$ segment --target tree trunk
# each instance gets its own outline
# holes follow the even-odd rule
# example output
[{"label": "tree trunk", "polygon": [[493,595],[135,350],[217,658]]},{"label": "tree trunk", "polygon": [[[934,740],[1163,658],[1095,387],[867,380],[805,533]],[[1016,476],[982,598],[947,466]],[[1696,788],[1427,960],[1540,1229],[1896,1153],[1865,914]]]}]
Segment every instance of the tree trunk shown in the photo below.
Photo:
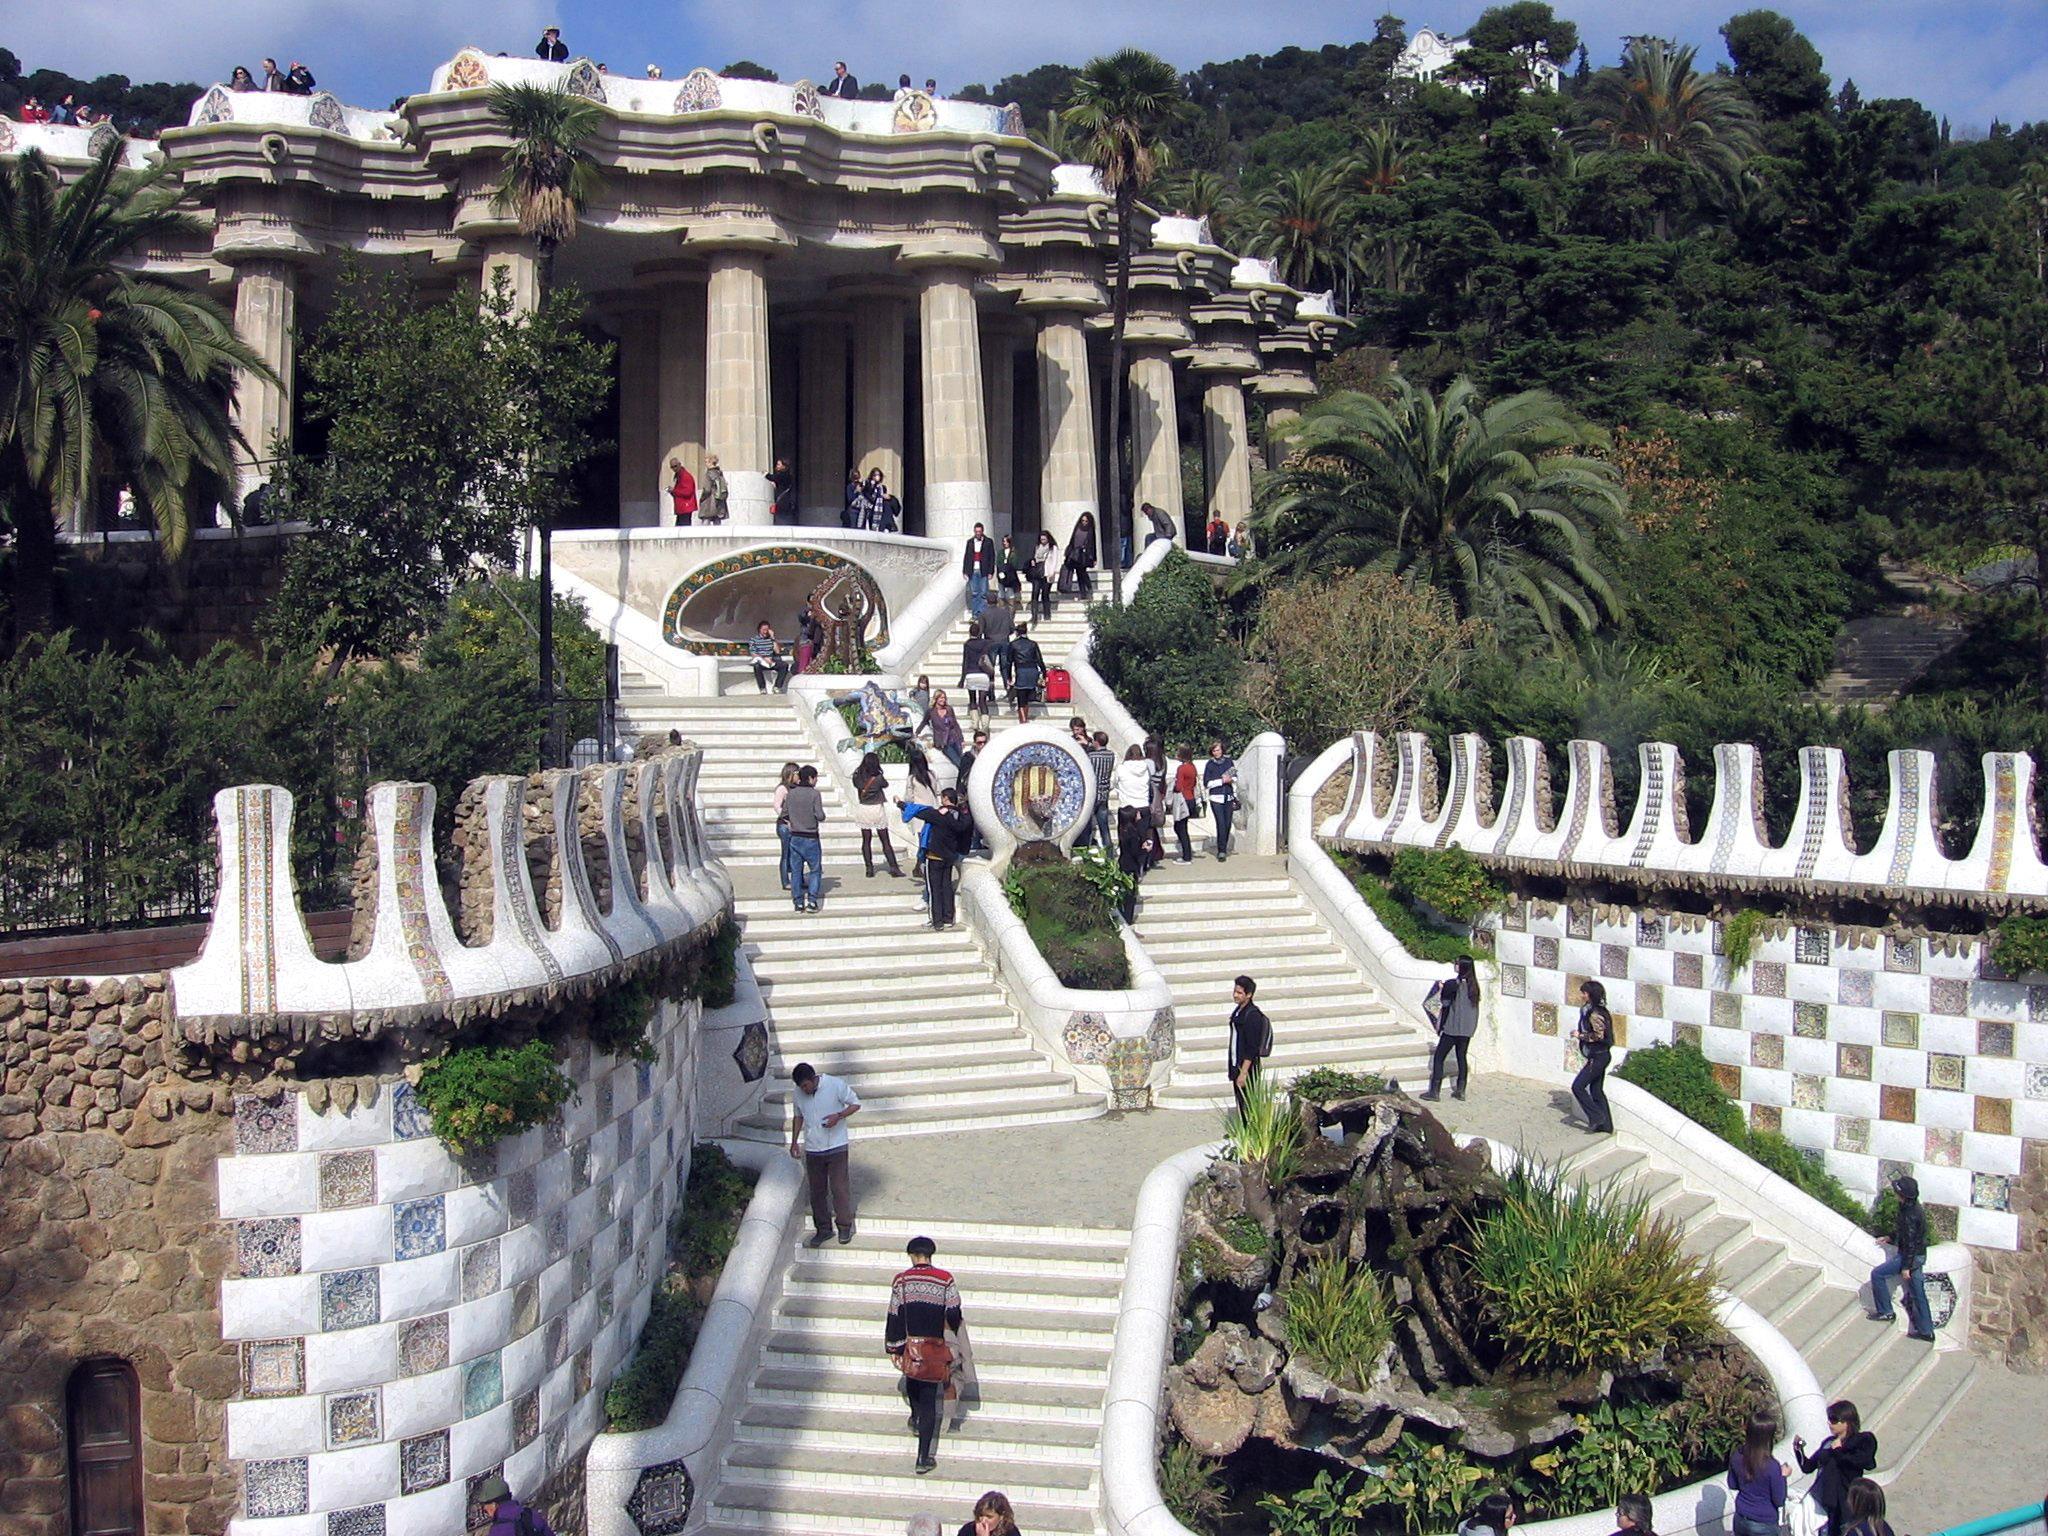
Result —
[{"label": "tree trunk", "polygon": [[1124,504],[1123,469],[1120,448],[1124,393],[1124,352],[1130,277],[1130,220],[1136,192],[1126,184],[1117,191],[1117,262],[1114,288],[1109,383],[1110,396],[1107,452],[1109,459],[1110,515],[1104,558],[1110,564],[1113,603],[1120,607],[1123,601],[1122,562]]},{"label": "tree trunk", "polygon": [[[540,766],[546,771],[563,765],[555,685],[554,627],[551,550],[552,510],[544,511],[538,521],[539,564],[538,666],[539,674],[539,698],[543,715]],[[537,241],[539,259],[537,276],[538,302],[544,304],[551,293],[557,244],[551,240]]]},{"label": "tree trunk", "polygon": [[13,519],[14,545],[12,583],[14,639],[17,646],[28,637],[49,632],[55,621],[55,569],[58,547],[55,513],[51,502],[32,486],[24,488],[18,503],[20,513]]}]

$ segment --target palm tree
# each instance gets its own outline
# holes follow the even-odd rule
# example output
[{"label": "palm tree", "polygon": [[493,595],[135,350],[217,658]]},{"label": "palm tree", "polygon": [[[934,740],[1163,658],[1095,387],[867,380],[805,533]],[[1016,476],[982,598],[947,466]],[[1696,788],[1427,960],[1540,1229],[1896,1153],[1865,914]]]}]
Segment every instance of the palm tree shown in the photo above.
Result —
[{"label": "palm tree", "polygon": [[1163,182],[1162,193],[1177,212],[1193,218],[1207,218],[1212,238],[1218,246],[1231,246],[1237,222],[1243,215],[1243,201],[1234,182],[1217,171],[1193,167]]},{"label": "palm tree", "polygon": [[[602,120],[595,102],[556,87],[503,83],[493,86],[490,110],[512,141],[506,151],[493,198],[494,210],[515,214],[522,233],[533,241],[538,258],[538,287],[543,298],[552,290],[555,255],[560,245],[576,234],[578,214],[598,188],[600,176],[586,146]],[[538,664],[544,725],[541,766],[551,769],[561,762],[560,737],[553,704],[555,688],[551,554],[551,517],[544,511],[538,521],[540,603]]]},{"label": "palm tree", "polygon": [[[1760,148],[1759,125],[1753,105],[1732,76],[1698,73],[1694,67],[1696,50],[1652,37],[1632,38],[1620,66],[1595,75],[1583,97],[1586,120],[1573,136],[1593,150],[1632,152],[1677,163],[1687,171],[1721,180],[1732,179]],[[1660,205],[1656,220],[1656,238],[1668,238],[1669,211]]]},{"label": "palm tree", "polygon": [[1084,162],[1094,168],[1115,209],[1117,246],[1111,334],[1109,427],[1110,505],[1103,557],[1111,568],[1113,600],[1121,604],[1121,538],[1125,515],[1120,445],[1126,381],[1124,359],[1131,262],[1132,224],[1139,196],[1160,170],[1165,148],[1157,141],[1163,129],[1184,109],[1185,95],[1179,75],[1163,59],[1142,50],[1126,49],[1090,61],[1079,73],[1062,120]]},{"label": "palm tree", "polygon": [[1620,535],[1626,499],[1615,468],[1571,451],[1600,442],[1598,431],[1575,420],[1552,394],[1532,390],[1486,405],[1466,378],[1455,380],[1440,399],[1396,375],[1390,401],[1344,391],[1308,407],[1294,433],[1295,456],[1265,486],[1259,516],[1267,534],[1268,564],[1282,573],[1376,567],[1436,586],[1450,595],[1461,616],[1503,617],[1522,609],[1555,640],[1567,630],[1593,631],[1622,608],[1594,548],[1595,534]]},{"label": "palm tree", "polygon": [[1338,286],[1351,264],[1348,245],[1350,203],[1340,166],[1292,168],[1259,194],[1252,207],[1260,225],[1251,242],[1255,253],[1273,259],[1280,279],[1304,290]]},{"label": "palm tree", "polygon": [[[1391,122],[1383,121],[1367,127],[1358,150],[1345,169],[1345,179],[1354,196],[1352,224],[1369,219],[1379,200],[1390,197],[1409,180],[1409,165],[1417,146],[1401,135]],[[1389,292],[1399,292],[1402,242],[1398,236],[1388,233],[1378,242],[1383,285]],[[1362,267],[1363,263],[1354,258],[1353,267]]]},{"label": "palm tree", "polygon": [[176,209],[180,193],[163,164],[143,173],[122,169],[116,142],[67,187],[37,150],[0,169],[0,512],[14,533],[14,618],[17,636],[46,630],[52,619],[58,509],[86,503],[104,476],[127,485],[155,526],[167,558],[182,557],[194,514],[232,500],[237,447],[246,446],[231,421],[237,369],[276,378],[234,331],[231,315],[209,297],[137,274],[146,251],[201,232],[201,221]]}]

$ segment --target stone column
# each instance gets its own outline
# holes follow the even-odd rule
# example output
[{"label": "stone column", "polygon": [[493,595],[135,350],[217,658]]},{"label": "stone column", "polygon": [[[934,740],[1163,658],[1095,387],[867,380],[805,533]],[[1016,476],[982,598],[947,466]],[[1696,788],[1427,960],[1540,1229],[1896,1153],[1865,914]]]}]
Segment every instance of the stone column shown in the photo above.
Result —
[{"label": "stone column", "polygon": [[1099,543],[1107,538],[1099,513],[1095,429],[1086,334],[1080,312],[1058,309],[1042,316],[1037,339],[1042,464],[1041,525],[1064,547],[1082,511],[1096,513]]},{"label": "stone column", "polygon": [[1138,348],[1130,366],[1130,408],[1135,467],[1133,535],[1140,550],[1151,535],[1150,522],[1135,511],[1138,505],[1148,501],[1164,510],[1171,518],[1178,543],[1184,543],[1183,494],[1173,361],[1168,348],[1149,346]]},{"label": "stone column", "polygon": [[235,327],[238,334],[276,374],[275,382],[247,372],[238,377],[234,420],[247,445],[239,450],[238,499],[272,478],[278,453],[289,451],[292,429],[292,390],[295,353],[295,271],[284,261],[262,259],[242,262],[236,266]]},{"label": "stone column", "polygon": [[766,257],[756,251],[721,249],[710,253],[706,314],[706,388],[705,453],[718,458],[728,481],[731,525],[770,525],[773,499],[767,476],[772,460]]},{"label": "stone column", "polygon": [[705,390],[705,289],[702,284],[678,283],[659,290],[660,332],[658,429],[662,486],[666,488],[669,458],[680,458],[693,476],[701,478],[703,462]]},{"label": "stone column", "polygon": [[669,521],[668,476],[660,438],[660,407],[659,318],[654,312],[629,311],[620,317],[618,348],[619,400],[618,435],[619,489],[619,527],[659,527]]},{"label": "stone column", "polygon": [[484,263],[480,280],[480,296],[492,294],[498,273],[503,272],[509,285],[513,314],[531,313],[538,305],[540,297],[538,258],[529,240],[516,236],[491,240],[486,244]]},{"label": "stone column", "polygon": [[924,272],[920,307],[926,536],[950,541],[965,539],[977,522],[993,533],[979,329],[971,270],[942,266]]},{"label": "stone column", "polygon": [[1204,403],[1210,513],[1219,515],[1232,526],[1249,517],[1251,509],[1251,484],[1247,420],[1241,380],[1236,373],[1213,373],[1207,376]]},{"label": "stone column", "polygon": [[856,463],[864,477],[878,467],[891,490],[901,499],[904,491],[904,345],[906,318],[903,300],[890,295],[866,294],[855,299],[853,420]]},{"label": "stone column", "polygon": [[1006,328],[985,329],[981,337],[981,367],[989,473],[991,513],[988,532],[996,538],[1015,532],[1013,483],[1015,451],[1015,335]]},{"label": "stone column", "polygon": [[839,526],[845,502],[845,476],[849,465],[846,434],[848,341],[845,323],[835,314],[806,319],[801,332],[798,383],[799,420],[797,477],[801,523],[816,526]]},{"label": "stone column", "polygon": [[1285,458],[1285,448],[1282,439],[1300,419],[1300,412],[1296,405],[1275,403],[1268,406],[1265,419],[1265,438],[1264,442],[1267,470],[1277,470]]}]

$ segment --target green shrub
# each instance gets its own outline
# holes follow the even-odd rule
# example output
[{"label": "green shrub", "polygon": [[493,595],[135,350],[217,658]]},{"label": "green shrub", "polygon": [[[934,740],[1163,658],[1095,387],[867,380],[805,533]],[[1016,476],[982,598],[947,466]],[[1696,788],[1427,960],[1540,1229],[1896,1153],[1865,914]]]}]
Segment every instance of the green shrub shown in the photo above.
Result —
[{"label": "green shrub", "polygon": [[1383,881],[1369,871],[1355,855],[1340,853],[1335,859],[1377,917],[1407,952],[1418,958],[1448,965],[1463,957],[1481,958],[1478,951],[1460,934],[1425,921]]},{"label": "green shrub", "polygon": [[1707,1264],[1686,1254],[1675,1226],[1649,1215],[1644,1199],[1573,1183],[1557,1167],[1525,1160],[1507,1176],[1502,1206],[1479,1222],[1472,1236],[1472,1275],[1483,1307],[1507,1344],[1510,1358],[1531,1370],[1581,1371],[1635,1362],[1682,1339],[1704,1335],[1714,1325],[1713,1279]]},{"label": "green shrub", "polygon": [[1482,863],[1463,848],[1437,849],[1404,848],[1393,857],[1390,874],[1392,887],[1401,895],[1423,903],[1455,921],[1469,923],[1505,903],[1507,891],[1490,877]]},{"label": "green shrub", "polygon": [[1224,633],[1221,608],[1208,573],[1178,548],[1165,557],[1126,607],[1097,606],[1089,614],[1094,636],[1091,659],[1113,693],[1149,731],[1173,748],[1185,743],[1201,749],[1213,738],[1240,745],[1261,729],[1261,722],[1244,697],[1245,667],[1241,651]]},{"label": "green shrub", "polygon": [[1276,1239],[1267,1233],[1257,1220],[1248,1214],[1240,1212],[1223,1222],[1219,1229],[1222,1235],[1237,1252],[1251,1256],[1258,1256],[1273,1252]]},{"label": "green shrub", "polygon": [[1221,1463],[1200,1454],[1184,1440],[1173,1438],[1160,1457],[1159,1476],[1162,1498],[1177,1520],[1190,1530],[1210,1536],[1228,1510],[1228,1501],[1221,1475]]},{"label": "green shrub", "polygon": [[1074,851],[1072,866],[1100,893],[1106,910],[1116,911],[1124,897],[1135,888],[1136,879],[1120,869],[1116,854],[1109,849],[1092,844]]},{"label": "green shrub", "polygon": [[2005,918],[1999,925],[1993,943],[1991,958],[2000,971],[2013,976],[2048,972],[2048,916],[2017,914]]},{"label": "green shrub", "polygon": [[1305,1130],[1289,1094],[1267,1072],[1255,1071],[1246,1087],[1241,1107],[1232,1108],[1226,1119],[1225,1134],[1233,1160],[1262,1170],[1269,1182],[1277,1185],[1291,1177],[1301,1163]]},{"label": "green shrub", "polygon": [[1384,1079],[1376,1074],[1351,1072],[1321,1065],[1301,1074],[1291,1080],[1290,1091],[1297,1100],[1304,1103],[1326,1103],[1337,1100],[1354,1098],[1384,1090]]},{"label": "green shrub", "polygon": [[693,1144],[691,1167],[681,1208],[671,1221],[671,1255],[690,1275],[709,1275],[718,1272],[732,1249],[755,1184],[755,1175],[737,1166],[716,1143],[700,1142]]},{"label": "green shrub", "polygon": [[1743,1132],[1742,1112],[1714,1079],[1710,1065],[1696,1046],[1682,1043],[1629,1051],[1615,1075],[1640,1088],[1727,1141],[1736,1142]]},{"label": "green shrub", "polygon": [[1379,1276],[1368,1267],[1355,1268],[1341,1258],[1325,1257],[1298,1271],[1283,1291],[1289,1347],[1341,1385],[1363,1391],[1368,1385],[1394,1332],[1393,1310]]},{"label": "green shrub", "polygon": [[1471,1463],[1463,1452],[1405,1432],[1385,1459],[1381,1469],[1381,1500],[1399,1505],[1404,1531],[1413,1536],[1455,1528],[1486,1472]]},{"label": "green shrub", "polygon": [[837,656],[827,654],[816,663],[813,670],[822,675],[842,675],[869,676],[878,674],[881,670],[872,652],[864,647],[857,652],[854,665],[848,666],[841,662]]},{"label": "green shrub", "polygon": [[657,1053],[648,1033],[656,1001],[652,987],[645,977],[608,988],[593,1000],[588,1029],[592,1045],[613,1055],[645,1062],[653,1062]]},{"label": "green shrub", "polygon": [[1579,1433],[1564,1447],[1532,1457],[1531,1469],[1546,1480],[1548,1516],[1558,1518],[1611,1507],[1622,1494],[1658,1490],[1690,1470],[1678,1424],[1672,1415],[1647,1402],[1617,1405],[1607,1400],[1577,1419]]},{"label": "green shrub", "polygon": [[1271,1536],[1357,1536],[1370,1511],[1388,1498],[1382,1483],[1368,1476],[1361,1484],[1350,1474],[1336,1474],[1320,1469],[1309,1486],[1287,1495],[1269,1493],[1260,1497],[1258,1507],[1270,1517]]},{"label": "green shrub", "polygon": [[1113,910],[1096,881],[1078,866],[1056,855],[1041,861],[1016,859],[1004,877],[1003,889],[1012,909],[1024,922],[1031,939],[1063,985],[1088,990],[1122,990],[1130,987],[1130,965]]},{"label": "green shrub", "polygon": [[728,919],[706,941],[699,953],[697,967],[691,978],[692,990],[706,1010],[729,1006],[735,1000],[737,988],[737,960],[741,933],[736,922]]},{"label": "green shrub", "polygon": [[459,1156],[489,1148],[502,1138],[548,1120],[575,1095],[574,1085],[558,1067],[551,1046],[537,1038],[519,1047],[482,1045],[461,1048],[424,1065],[416,1088],[420,1102],[429,1110],[436,1136]]},{"label": "green shrub", "polygon": [[1723,957],[1728,974],[1732,977],[1741,974],[1750,965],[1756,940],[1765,921],[1764,914],[1754,909],[1743,909],[1727,919],[1722,926],[1722,943]]}]

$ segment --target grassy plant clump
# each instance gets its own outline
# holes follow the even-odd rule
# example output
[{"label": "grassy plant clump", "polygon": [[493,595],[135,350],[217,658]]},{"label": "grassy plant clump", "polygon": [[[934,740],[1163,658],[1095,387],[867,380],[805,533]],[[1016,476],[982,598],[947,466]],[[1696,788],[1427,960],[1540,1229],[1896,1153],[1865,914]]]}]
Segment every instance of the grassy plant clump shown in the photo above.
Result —
[{"label": "grassy plant clump", "polygon": [[1231,1110],[1226,1119],[1225,1134],[1234,1160],[1260,1170],[1270,1184],[1278,1185],[1291,1178],[1300,1165],[1305,1131],[1288,1092],[1264,1072],[1254,1072],[1245,1090],[1243,1107]]},{"label": "grassy plant clump", "polygon": [[2018,914],[2006,918],[1999,924],[1992,947],[1992,962],[2005,974],[2013,976],[2048,972],[2048,917]]},{"label": "grassy plant clump", "polygon": [[1079,989],[1122,990],[1130,986],[1129,962],[1117,923],[1114,906],[1096,878],[1054,851],[1050,859],[1028,860],[1021,851],[1004,878],[1003,887],[1013,911],[1023,920],[1032,940],[1063,985]]},{"label": "grassy plant clump", "polygon": [[1764,913],[1753,909],[1743,909],[1726,920],[1722,928],[1722,952],[1728,975],[1732,978],[1747,969],[1752,959],[1755,944],[1765,921]]},{"label": "grassy plant clump", "polygon": [[1674,1226],[1648,1215],[1645,1200],[1572,1183],[1556,1167],[1524,1161],[1504,1179],[1505,1197],[1499,1211],[1481,1220],[1472,1236],[1472,1276],[1486,1310],[1515,1361],[1528,1370],[1581,1371],[1629,1364],[1684,1339],[1705,1335],[1715,1324],[1711,1274],[1705,1263],[1686,1254]]},{"label": "grassy plant clump", "polygon": [[1162,1498],[1180,1524],[1204,1536],[1211,1536],[1228,1510],[1228,1499],[1220,1473],[1220,1463],[1199,1453],[1185,1441],[1175,1438],[1168,1443],[1159,1462],[1159,1478]]},{"label": "grassy plant clump", "polygon": [[691,988],[706,1010],[729,1006],[735,999],[737,988],[737,961],[740,938],[739,926],[728,919],[707,939],[698,954],[698,967],[691,980]]},{"label": "grassy plant clump", "polygon": [[1291,1092],[1299,1102],[1317,1104],[1358,1097],[1384,1091],[1385,1080],[1377,1074],[1352,1072],[1329,1067],[1316,1067],[1297,1076],[1290,1085]]},{"label": "grassy plant clump", "polygon": [[1450,930],[1425,922],[1388,884],[1370,871],[1355,855],[1339,854],[1335,859],[1381,923],[1411,956],[1448,965],[1463,957],[1482,958],[1465,937]]},{"label": "grassy plant clump", "polygon": [[1288,1345],[1340,1384],[1361,1391],[1369,1384],[1393,1335],[1394,1313],[1379,1276],[1369,1268],[1356,1268],[1341,1258],[1325,1257],[1297,1272],[1284,1291]]},{"label": "grassy plant clump", "polygon": [[1506,901],[1507,891],[1491,877],[1478,859],[1460,847],[1438,849],[1407,848],[1393,857],[1390,873],[1392,887],[1406,898],[1424,903],[1453,920],[1468,923],[1499,908]]},{"label": "grassy plant clump", "polygon": [[483,1150],[505,1137],[546,1121],[574,1096],[574,1086],[557,1065],[551,1046],[538,1038],[518,1047],[480,1045],[460,1048],[423,1066],[416,1092],[431,1116],[435,1134],[458,1157]]}]

